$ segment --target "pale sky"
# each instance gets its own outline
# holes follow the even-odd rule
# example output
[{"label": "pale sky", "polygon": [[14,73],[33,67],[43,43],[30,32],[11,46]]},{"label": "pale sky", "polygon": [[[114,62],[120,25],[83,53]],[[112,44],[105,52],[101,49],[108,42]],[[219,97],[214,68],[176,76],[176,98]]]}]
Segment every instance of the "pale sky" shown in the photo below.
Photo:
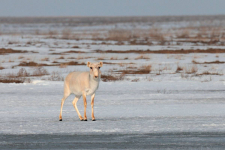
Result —
[{"label": "pale sky", "polygon": [[175,15],[212,15],[225,14],[225,0],[0,0],[0,16],[152,16]]}]

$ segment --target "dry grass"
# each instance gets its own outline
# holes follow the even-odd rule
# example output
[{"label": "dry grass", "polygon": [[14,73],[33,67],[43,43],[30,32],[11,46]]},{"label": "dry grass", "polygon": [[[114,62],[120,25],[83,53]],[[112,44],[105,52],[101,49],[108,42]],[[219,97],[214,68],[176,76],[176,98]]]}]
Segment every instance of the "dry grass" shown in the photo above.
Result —
[{"label": "dry grass", "polygon": [[111,57],[110,60],[118,60],[118,57]]},{"label": "dry grass", "polygon": [[60,58],[56,58],[59,59],[66,59],[62,56],[58,57]]},{"label": "dry grass", "polygon": [[15,73],[9,73],[4,76],[0,76],[0,82],[5,83],[22,83],[26,82],[30,83],[31,81],[29,77],[34,76],[39,76],[48,75],[48,72],[43,68],[38,67],[40,68],[35,68],[35,69],[31,75],[28,71],[27,73],[27,70],[25,68],[21,68],[18,72],[19,73],[13,74]]},{"label": "dry grass", "polygon": [[25,57],[23,56],[19,56],[18,59],[23,59]]},{"label": "dry grass", "polygon": [[35,68],[32,75],[34,76],[38,76],[49,75],[48,71],[44,68],[40,67],[36,67],[38,68]]},{"label": "dry grass", "polygon": [[219,72],[214,73],[207,71],[205,71],[199,74],[196,74],[196,76],[209,75],[220,75],[220,76],[224,74],[220,73],[217,73]]},{"label": "dry grass", "polygon": [[77,59],[74,57],[69,57],[66,59]]},{"label": "dry grass", "polygon": [[[18,71],[19,72],[15,74],[13,73],[9,73],[3,76],[0,76],[0,82],[3,83],[22,83],[26,82],[30,83],[31,81],[30,77],[35,76],[40,76],[49,75],[48,71],[44,68],[40,67],[36,67],[36,69],[35,67],[32,73],[26,72],[28,71],[24,68],[22,68]],[[52,72],[51,76],[47,79],[49,80],[54,81],[62,81],[65,79],[57,72]]]},{"label": "dry grass", "polygon": [[78,46],[72,46],[72,48],[81,48]]},{"label": "dry grass", "polygon": [[10,58],[8,62],[15,62],[12,60]]},{"label": "dry grass", "polygon": [[100,56],[102,57],[99,57],[95,60],[106,60],[106,57],[104,56]]},{"label": "dry grass", "polygon": [[17,66],[21,66],[34,67],[49,66],[61,66],[65,65],[63,66],[67,65],[65,66],[70,65],[86,65],[84,62],[80,63],[72,61],[63,63],[59,63],[56,61],[51,62],[54,64],[40,64],[32,61],[30,62],[22,62]]},{"label": "dry grass", "polygon": [[65,64],[61,64],[60,63],[59,68],[65,68],[69,65]]},{"label": "dry grass", "polygon": [[184,67],[184,70],[186,74],[192,74],[197,72],[198,70],[198,69],[197,65],[192,65]]},{"label": "dry grass", "polygon": [[181,31],[181,34],[177,35],[177,38],[189,38],[190,37],[190,33],[189,30],[185,29]]},{"label": "dry grass", "polygon": [[141,55],[137,57],[136,56],[135,60],[142,59],[147,59],[147,60],[151,58],[145,55]]},{"label": "dry grass", "polygon": [[125,74],[121,73],[123,74],[118,75],[114,75],[110,74],[111,75],[106,75],[102,74],[101,77],[102,81],[104,82],[117,81],[124,80],[125,76]]},{"label": "dry grass", "polygon": [[174,56],[176,57],[173,58],[180,60],[184,59],[183,58],[183,55],[178,55],[180,54]]},{"label": "dry grass", "polygon": [[160,45],[164,45],[166,41],[165,39],[165,35],[161,32],[161,29],[157,28],[152,28],[154,29],[150,29],[149,32],[148,37],[149,37],[154,40],[158,41]]},{"label": "dry grass", "polygon": [[49,61],[49,59],[50,58],[46,57],[42,59],[40,60],[42,61]]},{"label": "dry grass", "polygon": [[104,51],[100,50],[96,50],[93,52],[100,53],[130,53],[147,54],[181,54],[198,53],[225,53],[225,49],[209,49],[205,50],[197,49],[192,49],[186,50],[183,49],[179,50],[156,50],[158,51],[150,50],[129,50],[125,51],[117,50],[108,50]]},{"label": "dry grass", "polygon": [[129,65],[125,68],[130,69],[137,69],[137,67],[132,64]]},{"label": "dry grass", "polygon": [[163,70],[172,70],[172,68],[170,64],[165,64],[162,69]]},{"label": "dry grass", "polygon": [[21,68],[17,74],[17,77],[29,77],[30,75],[31,74],[27,72],[26,69],[22,68]]},{"label": "dry grass", "polygon": [[47,66],[52,66],[54,65],[43,64],[39,64],[35,62],[31,61],[29,62],[22,62],[17,66],[25,66],[34,67]]},{"label": "dry grass", "polygon": [[0,65],[0,70],[6,69]]},{"label": "dry grass", "polygon": [[9,77],[5,78],[2,78],[4,79],[0,78],[0,83],[24,83],[25,81],[25,79],[23,78],[18,78]]},{"label": "dry grass", "polygon": [[177,66],[176,73],[178,73],[182,71],[183,71],[183,67],[181,67],[178,63]]},{"label": "dry grass", "polygon": [[72,51],[67,51],[59,53],[49,53],[52,55],[66,55],[68,53],[79,53],[77,54],[82,53],[86,53],[83,51],[76,51],[70,50]]},{"label": "dry grass", "polygon": [[57,72],[53,71],[51,75],[48,79],[48,80],[53,81],[64,81],[64,78],[58,73],[60,72]]},{"label": "dry grass", "polygon": [[152,70],[152,65],[142,65],[144,66],[138,67],[138,68],[133,70],[129,68],[126,68],[126,70],[120,70],[116,72],[121,72],[123,74],[149,74]]},{"label": "dry grass", "polygon": [[8,54],[15,53],[28,53],[28,51],[15,50],[11,49],[0,48],[0,55]]},{"label": "dry grass", "polygon": [[47,36],[48,34],[48,38],[56,38],[56,37],[58,34],[58,32],[54,30],[50,30],[49,32],[48,30]]},{"label": "dry grass", "polygon": [[86,65],[84,62],[80,63],[72,61],[68,62],[59,64],[62,65]]},{"label": "dry grass", "polygon": [[[122,41],[121,44],[125,43],[136,44],[149,44],[153,41],[160,45],[167,44],[175,44],[171,42],[178,41],[177,43],[190,42],[197,45],[199,44],[208,44],[223,45],[225,40],[224,26],[223,25],[224,16],[168,16],[160,17],[114,17],[110,18],[96,17],[92,18],[86,17],[82,17],[78,19],[64,18],[33,18],[34,22],[32,23],[39,22],[42,20],[41,23],[50,23],[54,24],[61,23],[65,25],[65,29],[61,32],[55,30],[51,30],[47,32],[40,30],[36,30],[34,33],[37,35],[44,35],[51,38],[74,39],[78,40],[83,39],[102,40],[102,44],[106,44],[106,40]],[[143,23],[146,25],[150,23],[150,29],[141,29],[137,27],[130,29],[119,29],[117,26],[115,29],[107,30],[97,30],[90,32],[85,31],[81,33],[74,32],[71,27],[72,25],[83,26],[92,26],[94,21],[94,25],[103,25],[107,24],[116,25],[118,23],[128,23],[130,24],[136,22]],[[161,28],[156,24],[164,22],[167,23],[172,21],[180,24],[184,20],[189,21],[190,25],[186,27],[172,28]],[[31,23],[27,18],[17,19],[12,22],[15,22],[25,22],[21,20],[28,20],[24,23]],[[215,19],[219,21],[217,25],[216,25],[211,21]],[[9,44],[17,44],[17,41],[9,41],[8,45]],[[198,21],[199,25],[195,26]],[[8,21],[7,21],[4,22],[13,23]],[[13,17],[9,20],[12,21]],[[20,30],[16,32],[21,32]]]},{"label": "dry grass", "polygon": [[108,31],[107,40],[122,41],[126,41],[130,40],[132,33],[133,32],[129,30],[119,29],[113,29]]},{"label": "dry grass", "polygon": [[134,78],[136,79],[131,80],[131,82],[137,82],[141,79],[138,78]]},{"label": "dry grass", "polygon": [[218,60],[210,62],[203,62],[201,63],[194,60],[191,62],[194,64],[221,64],[225,63],[224,61],[220,61]]},{"label": "dry grass", "polygon": [[61,38],[64,39],[71,39],[72,34],[71,36],[72,31],[69,29],[65,29],[61,31],[63,32],[62,33]]},{"label": "dry grass", "polygon": [[60,63],[58,62],[54,60],[52,63]]}]

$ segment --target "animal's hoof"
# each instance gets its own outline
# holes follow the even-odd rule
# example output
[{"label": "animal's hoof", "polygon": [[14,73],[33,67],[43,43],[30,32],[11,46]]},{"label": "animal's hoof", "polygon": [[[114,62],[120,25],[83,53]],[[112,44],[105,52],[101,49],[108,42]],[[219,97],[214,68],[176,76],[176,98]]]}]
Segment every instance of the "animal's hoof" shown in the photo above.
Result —
[{"label": "animal's hoof", "polygon": [[92,119],[92,121],[97,121],[94,119]]},{"label": "animal's hoof", "polygon": [[84,121],[87,121],[87,119],[84,119]]},{"label": "animal's hoof", "polygon": [[62,119],[59,119],[59,121],[62,121]]},{"label": "animal's hoof", "polygon": [[84,121],[84,119],[80,119],[80,121]]}]

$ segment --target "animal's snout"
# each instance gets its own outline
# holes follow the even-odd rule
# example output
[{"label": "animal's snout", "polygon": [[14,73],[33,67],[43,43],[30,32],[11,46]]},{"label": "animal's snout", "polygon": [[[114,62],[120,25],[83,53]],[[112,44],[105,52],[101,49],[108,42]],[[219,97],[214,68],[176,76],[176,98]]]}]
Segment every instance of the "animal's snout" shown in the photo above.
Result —
[{"label": "animal's snout", "polygon": [[98,78],[98,76],[95,76],[95,78]]}]

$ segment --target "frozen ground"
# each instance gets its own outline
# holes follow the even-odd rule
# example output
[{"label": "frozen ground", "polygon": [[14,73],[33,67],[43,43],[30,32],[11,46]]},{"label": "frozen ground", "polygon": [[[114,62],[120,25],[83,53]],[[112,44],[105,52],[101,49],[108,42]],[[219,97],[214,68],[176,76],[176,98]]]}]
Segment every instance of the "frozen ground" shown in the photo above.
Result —
[{"label": "frozen ground", "polygon": [[[169,53],[156,54],[122,53],[99,53],[95,50],[108,50],[125,51],[134,50],[138,51],[153,50],[196,50],[200,49],[206,50],[211,48],[225,50],[224,19],[220,20],[187,21],[145,22],[110,23],[105,25],[98,22],[89,25],[75,22],[69,24],[53,23],[45,23],[45,17],[43,23],[1,23],[0,50],[9,49],[27,51],[27,53],[7,53],[0,55],[0,79],[20,78],[18,72],[22,67],[30,74],[22,77],[32,79],[27,83],[17,84],[13,83],[7,84],[0,83],[0,149],[133,149],[225,149],[225,80],[224,76],[225,64],[225,53],[212,52],[208,53],[183,53],[179,54]],[[63,81],[48,81],[55,71],[63,78],[71,71],[88,71],[86,65],[61,65],[59,64],[73,61],[83,63],[97,61],[103,61],[102,74],[116,76],[122,74],[121,70],[136,71],[145,65],[151,65],[151,70],[141,74],[125,74],[125,79],[113,82],[101,82],[95,98],[95,122],[91,121],[91,114],[90,97],[88,97],[87,122],[80,121],[72,104],[73,94],[66,100],[63,109],[62,122],[58,121],[63,91]],[[133,32],[144,30],[154,39],[151,43],[140,45],[131,44],[132,39],[126,39],[122,45],[118,41],[99,39],[94,36],[106,35],[117,29],[127,33],[121,29],[127,29]],[[49,75],[34,76],[36,66],[18,66],[19,64],[30,62],[45,64],[41,67],[48,71]],[[78,104],[79,111],[83,114],[83,100],[79,99]],[[160,45],[160,33],[164,33],[166,43]],[[156,27],[161,32],[152,34]],[[156,35],[159,39],[154,41]],[[198,42],[190,42],[194,39]],[[184,34],[182,39],[180,33]],[[68,37],[68,30],[71,32]],[[73,51],[72,53],[64,52]]]},{"label": "frozen ground", "polygon": [[[201,83],[188,81],[178,82],[118,82],[100,83],[100,87],[96,95],[95,106],[95,116],[97,121],[91,121],[91,116],[90,97],[88,100],[87,114],[88,118],[88,122],[80,121],[72,105],[73,96],[72,95],[66,100],[63,110],[63,122],[58,121],[61,100],[63,92],[63,82],[36,81],[31,84],[0,84],[1,97],[0,116],[1,114],[0,133],[0,148],[26,148],[30,149],[35,148],[55,149],[72,148],[110,148],[114,149],[121,148],[144,148],[178,148],[176,149],[194,148],[198,149],[205,148],[220,148],[224,146],[225,138],[223,133],[225,133],[225,91],[225,82],[207,82]],[[78,102],[78,108],[83,115],[83,103],[81,99]]]}]

